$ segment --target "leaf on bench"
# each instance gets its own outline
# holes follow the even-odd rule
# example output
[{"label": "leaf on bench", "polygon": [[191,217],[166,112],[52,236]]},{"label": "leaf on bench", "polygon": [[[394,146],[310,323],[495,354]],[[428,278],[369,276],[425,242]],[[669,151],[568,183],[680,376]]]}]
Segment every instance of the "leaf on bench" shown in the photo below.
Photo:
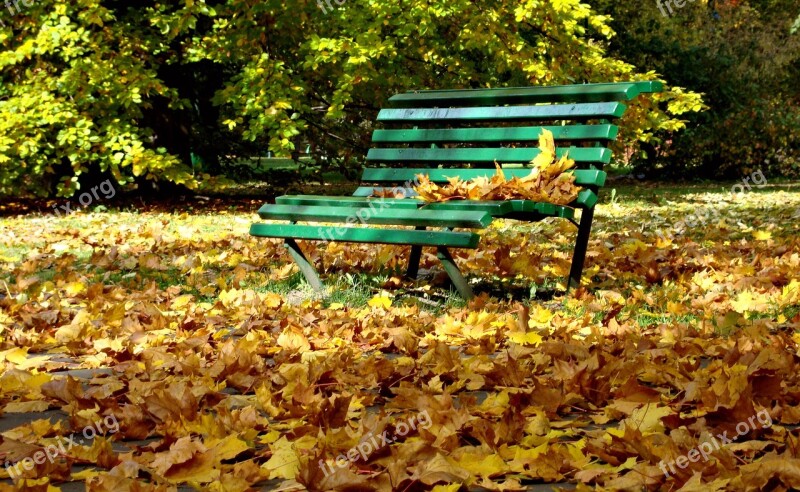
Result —
[{"label": "leaf on bench", "polygon": [[556,149],[552,132],[545,129],[540,136],[539,147],[541,153],[531,162],[533,166],[530,174],[522,178],[514,177],[510,180],[506,179],[502,169],[498,164],[496,174],[491,177],[482,177],[466,181],[456,177],[448,179],[448,185],[440,186],[433,182],[425,175],[419,175],[419,185],[414,188],[418,195],[416,198],[429,202],[438,202],[452,200],[505,200],[520,199],[566,205],[574,201],[582,188],[575,185],[575,176],[571,173],[564,173],[575,165],[575,161],[569,158],[566,154],[556,162]]}]

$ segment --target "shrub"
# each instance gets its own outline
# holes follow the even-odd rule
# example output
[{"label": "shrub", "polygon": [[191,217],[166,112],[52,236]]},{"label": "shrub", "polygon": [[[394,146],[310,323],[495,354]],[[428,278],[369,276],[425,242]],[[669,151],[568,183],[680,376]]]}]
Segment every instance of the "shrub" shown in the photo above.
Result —
[{"label": "shrub", "polygon": [[642,68],[657,71],[677,85],[702,93],[708,108],[706,112],[687,114],[687,131],[673,135],[658,135],[649,151],[634,161],[641,168],[682,175],[689,169],[695,175],[718,177],[749,173],[754,169],[762,169],[771,175],[800,176],[800,87],[796,82],[800,73],[800,33],[792,33],[792,22],[800,9],[795,1],[773,1],[688,3],[671,17],[662,16],[654,2],[637,3],[591,0],[591,4],[614,19],[610,24],[621,33],[611,42],[610,53]]}]

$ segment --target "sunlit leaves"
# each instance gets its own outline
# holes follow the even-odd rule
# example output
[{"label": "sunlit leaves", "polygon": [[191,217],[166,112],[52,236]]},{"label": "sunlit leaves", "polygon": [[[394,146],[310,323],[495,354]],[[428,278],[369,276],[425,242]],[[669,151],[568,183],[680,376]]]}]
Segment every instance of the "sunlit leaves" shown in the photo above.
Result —
[{"label": "sunlit leaves", "polygon": [[447,185],[441,186],[433,182],[425,175],[418,176],[419,184],[414,187],[417,197],[428,202],[437,202],[456,199],[467,200],[482,200],[486,201],[520,199],[566,205],[575,200],[581,188],[575,185],[573,175],[563,173],[574,167],[575,162],[566,154],[556,161],[556,150],[552,132],[545,129],[540,137],[539,153],[530,164],[532,168],[530,174],[521,178],[513,177],[509,181],[505,177],[502,169],[498,164],[496,174],[490,178],[476,178],[465,182],[456,177],[450,178]]},{"label": "sunlit leaves", "polygon": [[[465,272],[503,287],[467,303],[447,300],[433,251],[424,250],[421,266],[433,274],[416,284],[401,278],[409,249],[395,246],[301,244],[335,287],[325,299],[312,294],[299,280],[280,241],[253,240],[244,234],[256,205],[250,204],[238,211],[194,204],[192,214],[182,210],[92,213],[45,219],[35,214],[0,220],[0,407],[5,412],[53,412],[65,418],[55,423],[35,415],[29,423],[4,431],[1,452],[15,459],[53,444],[97,420],[115,416],[120,428],[31,471],[57,479],[87,480],[95,490],[190,487],[222,491],[264,487],[359,487],[364,490],[404,489],[451,490],[452,485],[517,490],[534,480],[606,489],[692,486],[713,488],[726,480],[744,489],[791,483],[796,439],[787,428],[800,421],[800,385],[799,240],[789,219],[800,202],[796,192],[757,192],[731,200],[720,192],[675,193],[675,187],[658,188],[665,201],[656,204],[648,191],[618,188],[615,204],[601,204],[589,252],[587,287],[567,296],[549,291],[568,271],[574,228],[571,224],[498,222],[485,230],[478,250],[453,252]],[[667,479],[657,463],[682,455],[766,408],[775,425],[757,428],[704,463],[694,462]],[[704,204],[718,207],[717,225],[673,226]],[[393,439],[362,458],[357,447],[384,435]],[[755,240],[753,231],[770,230],[770,240]],[[419,425],[422,410],[428,412],[430,425]],[[319,462],[337,470],[325,476]]]},{"label": "sunlit leaves", "polygon": [[[242,152],[242,144],[287,157],[310,143],[335,162],[340,157],[346,165],[359,164],[367,145],[373,112],[397,91],[420,88],[454,88],[652,79],[658,74],[639,74],[632,65],[607,56],[598,38],[612,37],[608,19],[576,0],[503,2],[489,6],[466,1],[413,1],[407,4],[353,0],[324,14],[313,1],[250,4],[236,0],[209,5],[203,0],[143,7],[113,8],[97,0],[59,5],[54,11],[37,2],[14,22],[20,36],[2,39],[0,102],[0,194],[27,192],[45,193],[54,187],[65,197],[78,191],[75,179],[95,167],[109,172],[122,184],[135,178],[168,180],[196,188],[206,177],[187,167],[187,153],[197,151],[171,140],[201,139],[200,146],[209,145],[205,131],[219,136],[215,146],[227,155]],[[665,113],[650,100],[635,101],[625,124],[631,131],[621,136],[620,147],[650,139],[653,128],[677,130],[684,124],[673,116],[701,108],[699,95],[676,90],[657,97],[670,103]],[[154,119],[168,120],[183,134],[168,139]],[[207,128],[196,127],[210,103],[216,107]],[[208,66],[220,73],[208,78]],[[47,179],[24,180],[33,174]],[[69,168],[59,168],[66,156]]]}]

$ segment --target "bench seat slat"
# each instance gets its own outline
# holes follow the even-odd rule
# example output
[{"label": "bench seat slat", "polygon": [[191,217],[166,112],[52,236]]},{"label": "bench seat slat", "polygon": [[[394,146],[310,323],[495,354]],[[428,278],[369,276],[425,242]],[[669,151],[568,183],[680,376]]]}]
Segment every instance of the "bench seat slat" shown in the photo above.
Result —
[{"label": "bench seat slat", "polygon": [[259,237],[335,241],[365,243],[392,244],[428,246],[438,246],[473,249],[477,247],[480,238],[479,234],[468,232],[434,231],[366,228],[358,227],[325,227],[306,225],[284,224],[267,224],[257,223],[251,225],[250,234]]},{"label": "bench seat slat", "polygon": [[615,125],[606,124],[601,125],[536,126],[493,128],[422,129],[403,129],[395,130],[379,129],[374,131],[372,135],[372,142],[377,143],[460,143],[483,142],[537,142],[544,128],[551,131],[555,141],[612,141],[616,139],[619,128]]},{"label": "bench seat slat", "polygon": [[454,210],[430,211],[415,209],[410,210],[373,207],[352,208],[319,206],[279,205],[266,204],[258,212],[261,218],[267,220],[282,220],[312,222],[361,222],[370,224],[387,225],[420,226],[464,228],[483,228],[489,225],[492,219],[491,215],[485,212],[462,210]]},{"label": "bench seat slat", "polygon": [[468,89],[411,91],[393,96],[388,100],[393,107],[447,106],[463,106],[550,103],[576,103],[631,100],[642,93],[660,92],[663,88],[663,83],[656,81],[647,81],[643,82],[580,84],[557,86],[519,87],[484,89]]},{"label": "bench seat slat", "polygon": [[375,207],[410,209],[424,208],[426,210],[465,210],[489,213],[493,216],[501,216],[514,210],[510,201],[480,201],[464,200],[430,203],[411,198],[402,199],[358,197],[353,196],[347,197],[331,197],[308,195],[290,195],[276,198],[276,203],[284,205],[301,205],[347,207],[361,208],[370,206],[370,202]]},{"label": "bench seat slat", "polygon": [[[480,177],[492,177],[497,172],[493,169],[435,168],[437,169],[413,168],[368,168],[363,171],[361,178],[362,182],[374,182],[378,183],[385,182],[413,182],[419,174],[428,175],[429,179],[436,183],[446,183],[450,177],[458,177],[463,180],[470,180]],[[576,184],[580,186],[604,186],[607,174],[606,172],[597,170],[574,170],[566,172],[572,172],[576,178]],[[507,180],[513,177],[523,178],[531,173],[531,168],[504,168],[503,172]]]},{"label": "bench seat slat", "polygon": [[379,112],[378,121],[386,123],[415,122],[501,121],[579,119],[577,120],[600,119],[612,119],[621,117],[625,113],[626,106],[619,102],[604,102],[602,103],[592,103],[488,107],[434,108],[400,108],[384,109]]},{"label": "bench seat slat", "polygon": [[[598,197],[596,193],[590,189],[584,189],[579,192],[577,199],[568,206],[573,207],[578,207],[589,208],[594,206],[598,201]],[[395,190],[397,188],[377,186],[361,186],[354,192],[353,196],[360,197],[371,197],[376,192]],[[402,190],[406,197],[414,197],[417,193],[411,188],[405,188],[401,187],[398,189]]]},{"label": "bench seat slat", "polygon": [[[425,163],[425,162],[462,164],[467,163],[528,163],[542,152],[537,148],[406,148],[402,149],[374,148],[368,151],[367,161],[375,163]],[[611,159],[611,150],[606,148],[585,148],[571,147],[569,148],[557,148],[556,153],[559,158],[568,152],[569,157],[577,162],[587,164],[608,164]]]},{"label": "bench seat slat", "polygon": [[529,200],[511,200],[512,210],[516,213],[533,213],[549,217],[574,218],[574,208],[549,203],[537,202]]},{"label": "bench seat slat", "polygon": [[[541,204],[535,212],[547,214],[549,210],[553,210],[554,216],[566,217],[572,213],[561,210],[564,209],[570,209],[575,206],[584,207],[592,207],[597,203],[598,197],[592,190],[586,189],[580,191],[578,197],[573,203],[568,206],[558,205],[548,203],[529,201],[526,202]],[[362,186],[355,191],[353,196],[360,197],[369,197],[377,191],[388,191],[394,189],[390,187],[372,186]],[[407,197],[413,197],[417,193],[411,188],[401,188]],[[453,204],[463,203],[464,201],[453,200],[448,202],[440,202],[443,203],[450,203],[452,208]],[[508,202],[522,201],[526,200],[512,200]],[[519,211],[528,212],[531,210],[516,210]],[[549,205],[556,208],[548,208]]]},{"label": "bench seat slat", "polygon": [[452,200],[441,202],[428,203],[421,201],[425,210],[468,210],[483,211],[489,213],[494,217],[501,217],[513,211],[513,207],[510,201],[486,201],[464,200]]},{"label": "bench seat slat", "polygon": [[498,206],[496,213],[491,213],[495,217],[502,217],[512,214],[537,214],[548,217],[574,218],[574,210],[572,207],[528,200],[484,201],[460,200],[450,200],[450,201],[431,203],[425,207],[426,210],[441,209],[455,210],[464,209],[471,209],[474,207],[486,207],[487,205]]},{"label": "bench seat slat", "polygon": [[423,202],[411,199],[371,198],[351,196],[328,196],[306,195],[287,195],[276,198],[276,204],[283,205],[296,205],[315,206],[338,207],[369,207],[370,200],[381,200],[385,206],[395,209],[417,209]]},{"label": "bench seat slat", "polygon": [[[346,211],[346,216],[354,215],[352,208],[368,208],[371,201],[377,209],[381,207],[380,202],[384,200],[385,207],[395,209],[402,205],[402,209],[413,209],[422,212],[441,211],[460,211],[483,212],[487,213],[494,217],[501,217],[514,213],[536,213],[546,216],[568,218],[574,217],[574,209],[570,207],[548,203],[525,200],[489,201],[461,200],[452,200],[441,202],[427,203],[421,200],[411,198],[407,199],[389,199],[358,197],[331,197],[307,195],[279,197],[280,203],[286,205],[324,207],[351,207]],[[267,210],[275,205],[265,205],[262,209]]]}]

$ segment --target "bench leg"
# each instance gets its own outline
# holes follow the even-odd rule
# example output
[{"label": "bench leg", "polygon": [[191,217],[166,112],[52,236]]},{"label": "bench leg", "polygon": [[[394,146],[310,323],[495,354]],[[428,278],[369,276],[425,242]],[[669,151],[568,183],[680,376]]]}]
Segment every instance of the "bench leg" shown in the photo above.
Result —
[{"label": "bench leg", "polygon": [[318,292],[323,292],[324,288],[322,283],[318,276],[313,264],[308,260],[294,239],[285,239],[284,245],[287,249],[298,266],[301,272],[314,290]]},{"label": "bench leg", "polygon": [[[422,251],[422,246],[415,245],[411,247],[411,251],[407,270],[406,275],[409,279],[415,280],[417,278],[418,274]],[[424,230],[427,228],[423,226],[420,226],[415,228],[418,230]]]},{"label": "bench leg", "polygon": [[461,273],[447,248],[439,246],[437,255],[448,275],[459,293],[465,300],[469,300],[474,297],[474,293],[466,280]]},{"label": "bench leg", "polygon": [[577,289],[580,285],[582,273],[584,266],[593,219],[594,213],[594,208],[583,209],[582,213],[575,245],[571,268],[567,288],[567,292],[573,288]]},{"label": "bench leg", "polygon": [[421,258],[422,250],[422,246],[418,246],[414,245],[416,246],[412,246],[407,270],[406,275],[408,278],[413,280],[417,279]]}]

